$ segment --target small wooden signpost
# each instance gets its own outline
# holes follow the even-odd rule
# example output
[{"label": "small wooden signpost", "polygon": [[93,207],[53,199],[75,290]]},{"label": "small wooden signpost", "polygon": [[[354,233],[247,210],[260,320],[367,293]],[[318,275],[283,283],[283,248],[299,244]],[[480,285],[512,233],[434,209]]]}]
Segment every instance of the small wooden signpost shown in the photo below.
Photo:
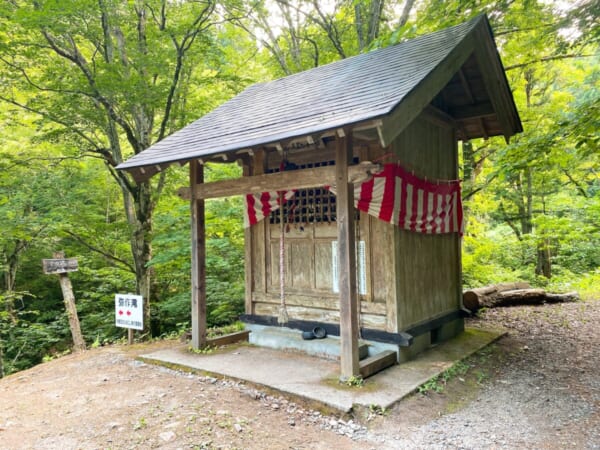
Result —
[{"label": "small wooden signpost", "polygon": [[75,352],[84,351],[86,347],[81,331],[71,282],[68,276],[68,272],[73,272],[78,270],[78,263],[76,258],[65,258],[64,251],[53,253],[53,259],[45,259],[42,261],[43,265],[44,274],[58,274],[65,305],[74,346],[73,349]]}]

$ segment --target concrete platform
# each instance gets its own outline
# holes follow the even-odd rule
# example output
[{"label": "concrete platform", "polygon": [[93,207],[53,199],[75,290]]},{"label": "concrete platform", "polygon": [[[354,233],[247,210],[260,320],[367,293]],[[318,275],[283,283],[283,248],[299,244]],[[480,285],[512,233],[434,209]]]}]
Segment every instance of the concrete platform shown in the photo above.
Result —
[{"label": "concrete platform", "polygon": [[479,350],[502,336],[504,332],[468,328],[464,333],[453,339],[428,350],[415,359],[389,368],[367,379],[362,387],[347,387],[338,383],[340,363],[296,352],[288,352],[249,345],[233,345],[208,354],[198,354],[188,351],[185,344],[140,356],[141,361],[241,380],[295,397],[349,414],[355,405],[366,407],[373,405],[388,408],[416,390],[421,385],[450,367],[455,363]]},{"label": "concrete platform", "polygon": [[[302,340],[302,331],[291,329],[286,327],[266,326],[251,324],[246,324],[246,330],[250,331],[249,338],[249,342],[259,347],[265,347],[280,350],[292,350],[299,351],[308,355],[326,359],[339,360],[340,354],[340,338],[337,336],[328,336],[324,339]],[[359,340],[359,358],[363,359],[385,350],[390,350],[399,351],[398,346],[391,344],[385,344],[363,340]]]}]

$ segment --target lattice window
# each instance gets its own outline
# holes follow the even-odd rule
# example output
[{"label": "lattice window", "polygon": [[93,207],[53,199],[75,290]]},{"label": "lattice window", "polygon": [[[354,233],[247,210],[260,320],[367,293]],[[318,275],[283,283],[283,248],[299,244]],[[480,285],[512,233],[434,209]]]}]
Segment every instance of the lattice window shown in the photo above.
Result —
[{"label": "lattice window", "polygon": [[[284,203],[283,212],[284,222],[291,224],[330,223],[336,221],[336,196],[331,193],[324,187],[317,188],[300,189],[296,191],[296,195],[290,200]],[[288,170],[294,170],[335,165],[335,161],[329,161],[294,165],[294,169],[285,169]],[[272,211],[269,218],[271,224],[280,224],[280,210]],[[279,169],[272,169],[269,173],[279,172]],[[354,163],[358,163],[358,158],[354,158]],[[359,216],[358,210],[356,216],[357,220]]]}]

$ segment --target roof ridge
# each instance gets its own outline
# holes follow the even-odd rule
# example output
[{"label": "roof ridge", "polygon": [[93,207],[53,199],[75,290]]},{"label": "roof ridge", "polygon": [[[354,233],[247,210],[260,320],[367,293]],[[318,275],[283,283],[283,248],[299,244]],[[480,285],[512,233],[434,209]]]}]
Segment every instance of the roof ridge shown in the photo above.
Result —
[{"label": "roof ridge", "polygon": [[[390,126],[399,110],[405,127],[418,113],[422,102],[441,91],[451,75],[442,71],[454,71],[468,56],[474,45],[485,45],[479,40],[491,37],[489,23],[485,15],[479,15],[466,22],[395,44],[273,80],[253,84],[242,92],[185,127],[119,165],[117,169],[130,169],[206,157],[307,135],[319,134],[341,127],[380,118]],[[487,25],[485,32],[480,35],[482,22]],[[469,45],[464,45],[469,36],[474,37]],[[420,101],[413,100],[419,88]]]},{"label": "roof ridge", "polygon": [[371,57],[383,52],[391,51],[391,49],[396,49],[400,46],[405,46],[426,39],[430,39],[450,33],[454,30],[465,29],[465,35],[479,24],[479,22],[483,20],[487,21],[486,13],[482,13],[464,22],[449,27],[428,33],[425,33],[403,41],[383,47],[370,50],[366,52],[329,62],[329,63],[310,68],[278,78],[259,83],[262,84],[269,84],[292,79],[308,72],[320,71],[319,69],[331,68],[336,65],[341,65],[350,61],[355,61],[360,58],[364,58],[368,55]]}]

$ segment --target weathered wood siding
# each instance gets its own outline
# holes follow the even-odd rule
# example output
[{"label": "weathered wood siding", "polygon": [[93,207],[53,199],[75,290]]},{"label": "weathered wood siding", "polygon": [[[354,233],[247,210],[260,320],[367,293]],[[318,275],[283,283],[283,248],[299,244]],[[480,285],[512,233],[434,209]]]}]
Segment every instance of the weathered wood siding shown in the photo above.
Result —
[{"label": "weathered wood siding", "polygon": [[[286,301],[290,318],[335,323],[339,322],[339,295],[333,291],[332,242],[337,239],[336,223],[329,224],[303,224],[301,230],[299,226],[290,225],[290,231],[285,233],[286,271],[285,281]],[[279,250],[280,228],[278,224],[267,224],[265,226],[268,252],[264,261],[268,276],[266,292],[252,292],[254,314],[277,316],[280,302],[279,293]],[[387,312],[384,297],[378,302],[373,301],[372,289],[367,278],[366,295],[358,295],[361,300],[361,325],[369,328],[386,329],[386,320]],[[369,274],[370,256],[368,250],[365,255],[365,272]],[[363,241],[362,219],[356,225],[362,228],[357,234]],[[255,253],[257,261],[259,256]]]},{"label": "weathered wood siding", "polygon": [[[424,322],[460,307],[460,267],[459,238],[458,234],[430,235],[408,232],[395,227],[396,271],[397,313],[397,330],[403,330],[419,323]],[[457,152],[453,129],[433,123],[423,118],[418,118],[393,142],[392,149],[402,165],[420,176],[425,176],[431,179],[457,179]]]},{"label": "weathered wood siding", "polygon": [[[458,308],[460,304],[460,261],[458,235],[432,236],[406,232],[362,212],[356,224],[356,241],[365,241],[366,292],[360,297],[360,326],[392,332],[397,332]],[[289,318],[339,323],[339,299],[333,288],[332,242],[337,239],[337,225],[334,222],[294,225],[285,233],[286,251],[286,301]],[[457,157],[454,133],[451,128],[419,118],[404,131],[389,148],[383,149],[378,146],[355,145],[354,154],[362,160],[371,160],[392,153],[384,162],[399,162],[405,167],[419,175],[435,179],[457,179]],[[279,307],[279,252],[280,224],[270,224],[268,218],[247,231],[246,257],[250,264],[247,268],[246,313],[251,314],[277,316]],[[289,156],[296,165],[312,161],[326,161],[334,157],[331,148]],[[261,163],[265,169],[278,167],[281,158],[275,153]],[[263,173],[258,168],[247,173]]]}]

